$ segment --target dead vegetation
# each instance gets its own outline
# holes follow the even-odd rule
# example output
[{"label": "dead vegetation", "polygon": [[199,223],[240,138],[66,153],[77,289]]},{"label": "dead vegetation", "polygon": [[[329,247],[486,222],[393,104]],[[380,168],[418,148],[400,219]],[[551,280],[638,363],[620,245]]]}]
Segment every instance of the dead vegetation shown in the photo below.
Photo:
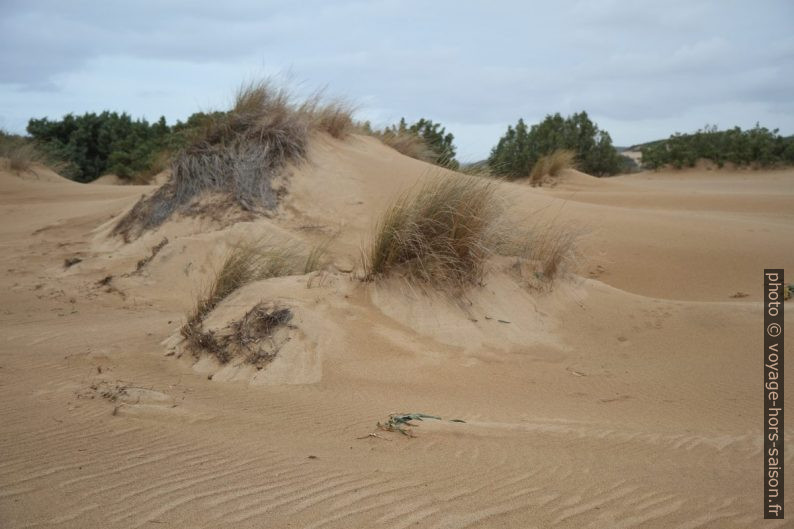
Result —
[{"label": "dead vegetation", "polygon": [[64,268],[68,269],[77,264],[83,261],[83,259],[79,257],[71,257],[64,259]]},{"label": "dead vegetation", "polygon": [[226,328],[219,331],[194,330],[188,339],[192,354],[208,353],[214,356],[220,363],[224,364],[237,357],[242,357],[244,362],[251,364],[260,369],[273,360],[281,348],[289,339],[288,334],[283,333],[279,336],[277,332],[288,327],[293,315],[290,309],[261,302],[256,305],[241,318],[230,323]]},{"label": "dead vegetation", "polygon": [[531,169],[529,177],[529,183],[533,186],[539,186],[551,179],[558,176],[563,169],[575,168],[576,158],[576,152],[566,149],[558,149],[548,154],[540,157]]},{"label": "dead vegetation", "polygon": [[[271,305],[264,303],[258,303],[239,320],[233,322],[231,326],[232,332],[229,339],[231,344],[235,346],[239,354],[244,353],[245,361],[261,368],[265,364],[270,362],[276,355],[286,339],[279,341],[275,335],[277,329],[288,324],[292,319],[293,315],[290,309]],[[227,344],[226,350],[230,349]]]},{"label": "dead vegetation", "polygon": [[128,241],[137,237],[144,231],[157,227],[177,212],[190,213],[189,205],[205,193],[221,194],[228,197],[243,210],[260,214],[275,210],[279,196],[275,180],[289,163],[299,163],[305,160],[311,132],[324,132],[341,139],[349,133],[353,125],[350,107],[339,101],[325,103],[320,93],[299,104],[290,92],[267,81],[248,83],[238,90],[233,108],[228,111],[209,114],[204,123],[193,132],[186,147],[176,153],[171,164],[172,175],[169,181],[152,194],[141,199],[116,225],[113,232]]},{"label": "dead vegetation", "polygon": [[141,272],[144,267],[156,256],[169,241],[167,237],[164,237],[160,242],[151,248],[150,254],[145,257],[141,259],[137,262],[135,271],[132,273],[137,273]]},{"label": "dead vegetation", "polygon": [[200,298],[181,329],[181,334],[194,354],[205,352],[211,353],[224,363],[244,349],[250,362],[258,365],[270,355],[262,350],[254,351],[250,345],[268,334],[267,330],[278,322],[285,323],[291,318],[290,310],[258,304],[238,322],[231,325],[232,332],[222,335],[204,329],[204,319],[222,301],[239,288],[256,281],[289,275],[313,272],[322,262],[322,252],[314,247],[306,257],[291,248],[256,241],[239,243],[230,250],[208,288],[205,295]]},{"label": "dead vegetation", "polygon": [[201,326],[204,319],[222,300],[241,287],[252,282],[279,276],[288,275],[295,270],[294,254],[289,250],[276,247],[271,247],[260,242],[244,242],[232,247],[212,281],[206,293],[197,303],[182,330],[183,336],[190,341],[201,332]]}]

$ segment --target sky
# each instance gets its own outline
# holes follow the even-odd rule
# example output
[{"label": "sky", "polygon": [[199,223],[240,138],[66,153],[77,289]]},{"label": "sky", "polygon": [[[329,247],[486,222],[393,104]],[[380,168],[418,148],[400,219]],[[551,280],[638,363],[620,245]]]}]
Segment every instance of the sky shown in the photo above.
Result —
[{"label": "sky", "polygon": [[794,135],[794,2],[713,0],[631,1],[609,0],[541,2],[517,1],[417,1],[161,0],[114,1],[0,0],[0,129],[23,134],[29,119],[113,110],[156,121],[163,114],[170,124],[197,111],[227,108],[240,83],[274,75],[303,95],[322,89],[357,106],[356,117],[382,127],[405,117],[410,121],[425,117],[441,123],[455,136],[460,161],[484,159],[503,132],[520,118],[532,124],[557,111],[565,115],[583,110],[622,147],[712,125],[751,127],[756,123]]}]

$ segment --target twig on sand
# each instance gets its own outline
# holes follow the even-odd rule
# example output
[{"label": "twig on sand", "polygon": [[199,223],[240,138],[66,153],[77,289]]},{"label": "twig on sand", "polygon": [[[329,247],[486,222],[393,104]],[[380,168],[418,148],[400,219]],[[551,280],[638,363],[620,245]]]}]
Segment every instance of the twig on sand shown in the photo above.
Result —
[{"label": "twig on sand", "polygon": [[373,432],[366,435],[364,436],[358,437],[356,438],[360,440],[363,439],[372,438],[376,438],[381,439],[387,441],[391,441],[391,439],[386,438],[378,434]]}]

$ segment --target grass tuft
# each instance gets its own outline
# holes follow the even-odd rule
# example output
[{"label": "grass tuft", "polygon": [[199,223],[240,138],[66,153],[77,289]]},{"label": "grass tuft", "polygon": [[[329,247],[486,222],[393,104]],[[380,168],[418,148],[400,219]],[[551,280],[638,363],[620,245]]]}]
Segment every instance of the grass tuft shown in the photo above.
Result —
[{"label": "grass tuft", "polygon": [[327,258],[328,248],[332,239],[328,238],[322,242],[312,247],[306,257],[303,269],[303,273],[306,274],[319,270],[327,264]]},{"label": "grass tuft", "polygon": [[425,140],[418,135],[408,132],[402,133],[386,130],[388,131],[371,134],[387,146],[409,157],[430,163],[435,163],[438,156],[427,144]]},{"label": "grass tuft", "polygon": [[354,129],[354,122],[352,116],[354,112],[354,108],[349,104],[343,101],[339,100],[323,103],[319,95],[312,99],[302,105],[302,112],[307,113],[310,119],[311,125],[311,129],[327,133],[333,137],[339,139],[343,139],[350,135]]},{"label": "grass tuft", "polygon": [[529,285],[538,288],[546,288],[569,271],[577,256],[576,245],[578,234],[566,226],[556,223],[538,224],[530,229],[523,229],[506,220],[503,201],[496,194],[498,182],[478,177],[448,174],[429,180],[413,193],[406,193],[390,206],[377,224],[372,244],[363,255],[365,278],[371,281],[396,272],[410,280],[443,290],[462,289],[474,285],[481,285],[488,270],[488,260],[495,255],[515,257],[517,268]]},{"label": "grass tuft", "polygon": [[546,177],[556,177],[564,169],[575,168],[576,158],[576,152],[566,149],[558,149],[549,154],[541,156],[532,168],[529,177],[530,184],[534,186],[538,186],[543,184]]},{"label": "grass tuft", "polygon": [[580,234],[568,226],[553,222],[536,225],[532,228],[504,240],[498,253],[516,258],[514,268],[529,286],[540,289],[549,287],[558,279],[569,273],[578,260],[579,254],[577,247]]},{"label": "grass tuft", "polygon": [[[328,241],[313,247],[305,256],[289,247],[277,246],[260,241],[246,241],[234,245],[229,251],[206,291],[187,316],[187,321],[180,330],[194,354],[202,351],[213,353],[223,364],[231,358],[230,344],[240,349],[252,341],[251,332],[260,332],[262,325],[274,324],[259,305],[242,320],[242,327],[233,327],[233,336],[218,336],[212,331],[204,331],[203,324],[206,316],[216,308],[220,303],[238,289],[250,283],[271,278],[316,271],[324,264]],[[287,313],[280,309],[273,316],[279,318],[286,317]],[[268,355],[260,351],[255,356],[260,360]],[[167,239],[160,243],[160,248],[166,244]]]},{"label": "grass tuft", "polygon": [[182,335],[193,345],[200,349],[211,349],[202,330],[203,319],[222,301],[232,293],[246,284],[265,279],[287,275],[295,271],[295,255],[289,250],[274,248],[267,248],[260,243],[239,243],[230,250],[203,297],[199,299],[181,330]]},{"label": "grass tuft", "polygon": [[66,163],[50,153],[38,143],[28,138],[10,134],[0,131],[0,158],[7,158],[6,164],[9,169],[17,173],[29,171],[33,169],[33,165],[37,163],[48,166],[49,168],[58,173],[62,173],[70,170],[70,164]]},{"label": "grass tuft", "polygon": [[438,177],[427,182],[415,193],[403,195],[388,209],[377,225],[375,237],[364,264],[367,278],[371,279],[388,274],[399,269],[407,278],[422,281],[434,286],[461,286],[480,283],[485,273],[485,262],[493,251],[496,221],[501,212],[500,203],[496,196],[494,183],[476,177],[449,175]]}]

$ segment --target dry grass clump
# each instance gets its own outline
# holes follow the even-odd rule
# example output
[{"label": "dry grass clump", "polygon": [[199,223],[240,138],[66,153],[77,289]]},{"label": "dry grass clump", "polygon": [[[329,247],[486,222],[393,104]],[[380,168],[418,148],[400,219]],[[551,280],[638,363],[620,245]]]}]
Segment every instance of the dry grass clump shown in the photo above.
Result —
[{"label": "dry grass clump", "polygon": [[545,177],[549,176],[554,177],[558,176],[562,169],[575,168],[576,154],[574,151],[566,149],[557,149],[551,153],[540,157],[532,168],[529,177],[530,184],[534,186],[538,186],[543,184]]},{"label": "dry grass clump", "polygon": [[320,95],[316,95],[301,104],[296,103],[290,92],[267,81],[248,83],[238,90],[233,107],[230,111],[210,114],[203,124],[192,132],[188,145],[176,154],[171,163],[172,175],[170,180],[153,194],[140,200],[130,212],[121,219],[114,229],[114,234],[120,234],[127,240],[137,237],[144,231],[159,226],[177,210],[186,211],[187,205],[206,192],[218,193],[231,197],[240,207],[247,211],[262,213],[275,209],[279,194],[274,188],[274,181],[288,163],[300,163],[306,157],[310,133],[314,131],[326,132],[336,137],[344,137],[352,127],[351,108],[339,102],[324,104]]},{"label": "dry grass clump", "polygon": [[327,258],[328,248],[332,240],[330,237],[311,248],[306,257],[303,269],[303,273],[306,274],[316,271],[320,269],[327,264]]},{"label": "dry grass clump", "polygon": [[[246,362],[253,364],[261,369],[274,358],[283,344],[285,340],[278,340],[275,335],[278,328],[289,324],[293,316],[291,309],[260,302],[251,309],[241,319],[231,323],[231,333],[228,338],[229,342],[224,350],[233,354],[244,354]],[[264,338],[269,339],[263,343]]]},{"label": "dry grass clump", "polygon": [[290,247],[276,246],[260,241],[239,243],[231,248],[206,291],[193,308],[181,330],[182,335],[194,351],[208,351],[219,356],[218,351],[226,348],[212,332],[204,332],[203,322],[207,315],[236,290],[252,282],[271,278],[315,271],[323,264],[327,245],[323,244],[314,247],[304,256]]},{"label": "dry grass clump", "polygon": [[577,262],[579,255],[577,245],[580,233],[569,226],[554,222],[538,224],[520,235],[504,241],[499,251],[500,254],[515,257],[514,268],[530,287],[541,289],[549,287],[557,279],[567,274]]},{"label": "dry grass clump", "polygon": [[7,158],[7,165],[10,170],[17,172],[29,171],[33,163],[43,161],[44,158],[32,142],[8,140],[0,143],[0,156]]},{"label": "dry grass clump", "polygon": [[13,135],[0,131],[0,158],[6,158],[6,165],[9,170],[19,173],[32,170],[33,164],[38,163],[45,165],[54,171],[60,173],[69,169],[69,164],[58,159],[53,156],[33,140],[24,137]]},{"label": "dry grass clump", "polygon": [[258,243],[237,244],[228,254],[210,286],[207,296],[198,304],[195,313],[202,317],[215,308],[217,304],[233,292],[246,284],[256,281],[290,274],[294,269],[294,255],[291,251],[280,248],[265,248]]},{"label": "dry grass clump", "polygon": [[190,342],[203,348],[202,344],[203,334],[201,329],[204,318],[223,300],[236,290],[247,284],[260,280],[292,274],[296,268],[295,255],[291,250],[280,248],[268,248],[258,242],[254,243],[249,243],[236,244],[229,252],[220,268],[208,288],[206,293],[196,304],[181,331],[182,335]]},{"label": "dry grass clump", "polygon": [[493,251],[498,233],[494,228],[502,208],[496,196],[494,183],[476,177],[448,175],[438,177],[428,181],[415,193],[404,195],[390,207],[377,225],[375,237],[364,264],[367,277],[371,279],[388,274],[399,269],[406,277],[436,286],[461,286],[480,283],[484,275],[486,261]]},{"label": "dry grass clump", "polygon": [[323,103],[319,96],[316,97],[311,104],[305,103],[302,107],[302,111],[307,113],[311,119],[312,129],[327,133],[333,137],[339,139],[343,139],[353,132],[354,128],[354,122],[352,117],[354,110],[352,106],[342,101],[332,101],[328,103]]},{"label": "dry grass clump", "polygon": [[498,255],[514,257],[521,276],[533,287],[546,288],[568,271],[576,259],[577,232],[560,223],[538,224],[527,230],[506,221],[503,201],[496,194],[498,182],[471,176],[443,175],[427,182],[415,192],[403,195],[386,212],[377,224],[373,243],[364,257],[365,278],[371,280],[396,272],[410,280],[442,289],[452,287],[456,289],[482,284],[491,256]]},{"label": "dry grass clump", "polygon": [[480,177],[483,178],[490,178],[497,179],[499,177],[487,163],[479,163],[462,164],[456,171],[467,175]]},{"label": "dry grass clump", "polygon": [[409,132],[401,133],[388,130],[384,132],[374,133],[372,135],[378,138],[382,143],[407,156],[430,163],[435,163],[438,156],[427,144],[424,139],[417,135]]},{"label": "dry grass clump", "polygon": [[224,329],[219,332],[209,331],[200,331],[191,335],[190,342],[193,354],[197,355],[202,352],[210,353],[222,363],[227,363],[236,356],[243,356],[245,362],[255,365],[259,370],[274,359],[279,350],[288,339],[288,336],[277,336],[277,331],[284,326],[288,325],[293,316],[290,309],[260,302],[251,309],[241,319],[232,322]]}]

